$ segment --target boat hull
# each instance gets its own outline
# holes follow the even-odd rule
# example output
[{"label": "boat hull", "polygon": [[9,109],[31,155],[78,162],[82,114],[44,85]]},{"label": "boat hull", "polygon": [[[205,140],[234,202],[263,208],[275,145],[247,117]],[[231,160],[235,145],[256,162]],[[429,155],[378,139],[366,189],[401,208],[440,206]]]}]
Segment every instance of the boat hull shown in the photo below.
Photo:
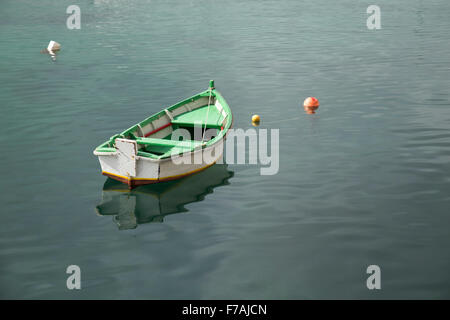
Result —
[{"label": "boat hull", "polygon": [[102,170],[102,174],[120,182],[127,184],[130,189],[143,185],[151,184],[179,179],[196,173],[208,168],[216,163],[222,163],[224,140],[219,140],[218,142],[206,148],[180,155],[178,155],[176,159],[170,158],[156,160],[137,156],[135,158],[135,170],[134,175],[127,174],[127,170],[123,170],[123,165],[121,162],[120,153],[117,152],[106,155],[98,155],[99,160]]}]

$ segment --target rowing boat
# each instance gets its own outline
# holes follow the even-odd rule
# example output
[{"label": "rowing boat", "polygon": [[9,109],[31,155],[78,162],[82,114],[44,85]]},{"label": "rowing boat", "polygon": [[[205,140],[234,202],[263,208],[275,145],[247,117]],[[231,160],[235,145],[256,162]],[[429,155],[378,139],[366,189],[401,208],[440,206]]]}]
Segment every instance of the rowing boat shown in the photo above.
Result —
[{"label": "rowing boat", "polygon": [[141,185],[178,179],[205,169],[222,159],[224,141],[233,121],[231,110],[222,95],[215,88],[212,79],[208,89],[191,97],[166,108],[116,135],[100,145],[94,150],[94,154],[98,157],[103,175],[127,184],[131,188]]}]

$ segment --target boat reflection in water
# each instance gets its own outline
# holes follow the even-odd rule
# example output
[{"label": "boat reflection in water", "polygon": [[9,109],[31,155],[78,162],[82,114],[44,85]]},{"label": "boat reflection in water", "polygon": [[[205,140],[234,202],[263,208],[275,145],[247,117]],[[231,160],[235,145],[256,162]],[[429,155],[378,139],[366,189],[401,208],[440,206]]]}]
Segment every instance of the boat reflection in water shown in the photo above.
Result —
[{"label": "boat reflection in water", "polygon": [[212,193],[214,188],[220,186],[229,184],[228,180],[232,177],[234,173],[228,169],[226,164],[215,164],[209,168],[197,173],[178,180],[146,185],[130,190],[127,185],[112,179],[108,178],[103,186],[102,199],[101,203],[97,205],[96,210],[99,215],[111,215],[118,226],[120,230],[127,229],[134,229],[139,224],[155,222],[163,222],[164,216],[177,213],[189,211],[184,206],[186,204],[203,200],[207,194]]}]

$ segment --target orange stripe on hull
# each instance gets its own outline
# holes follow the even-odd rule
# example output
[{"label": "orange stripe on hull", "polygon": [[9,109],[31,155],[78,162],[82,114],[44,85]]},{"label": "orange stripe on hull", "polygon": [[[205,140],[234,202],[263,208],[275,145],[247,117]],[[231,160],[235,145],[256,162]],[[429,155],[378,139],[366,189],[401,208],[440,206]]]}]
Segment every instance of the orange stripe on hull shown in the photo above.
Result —
[{"label": "orange stripe on hull", "polygon": [[133,178],[131,178],[114,174],[104,171],[102,171],[102,174],[116,180],[128,185],[130,189],[138,186],[163,182],[179,179],[196,173],[206,169],[215,164],[215,161],[214,163],[187,173],[182,174],[158,179]]}]

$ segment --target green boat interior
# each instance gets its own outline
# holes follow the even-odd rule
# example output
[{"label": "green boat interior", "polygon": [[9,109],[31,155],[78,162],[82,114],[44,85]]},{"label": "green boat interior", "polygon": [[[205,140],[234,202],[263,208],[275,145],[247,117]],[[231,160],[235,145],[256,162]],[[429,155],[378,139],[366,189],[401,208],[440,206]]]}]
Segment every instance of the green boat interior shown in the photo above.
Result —
[{"label": "green boat interior", "polygon": [[[222,138],[226,131],[231,125],[231,113],[228,106],[221,96],[213,90],[208,90],[161,111],[126,130],[119,134],[115,135],[103,144],[96,148],[96,151],[103,152],[115,152],[115,138],[122,138],[135,140],[138,147],[137,156],[159,159],[169,157],[174,154],[189,152],[195,149],[207,146]],[[177,139],[172,136],[173,132],[178,129],[183,129],[181,136]],[[218,99],[225,110],[220,111],[214,104]],[[159,122],[159,126],[154,124]],[[191,109],[190,104],[194,106]],[[177,131],[179,136],[180,131]]]}]

